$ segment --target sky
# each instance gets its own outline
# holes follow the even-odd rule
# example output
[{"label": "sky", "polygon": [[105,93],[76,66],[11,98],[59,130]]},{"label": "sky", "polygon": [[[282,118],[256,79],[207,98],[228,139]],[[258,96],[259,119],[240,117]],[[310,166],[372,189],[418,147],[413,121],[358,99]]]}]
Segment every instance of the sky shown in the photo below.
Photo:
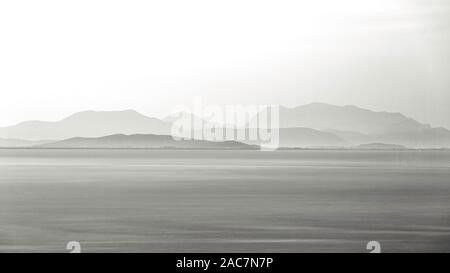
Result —
[{"label": "sky", "polygon": [[240,104],[279,104],[292,107],[313,102],[321,102],[339,105],[355,105],[377,111],[399,112],[433,126],[450,128],[450,0],[364,0],[266,1],[262,0],[192,1],[113,1],[82,0],[74,1],[15,1],[0,1],[0,126],[9,126],[25,120],[59,120],[73,113],[86,110],[114,110],[133,109],[150,116],[165,117],[177,105],[192,105],[199,96],[205,104],[229,105]]}]

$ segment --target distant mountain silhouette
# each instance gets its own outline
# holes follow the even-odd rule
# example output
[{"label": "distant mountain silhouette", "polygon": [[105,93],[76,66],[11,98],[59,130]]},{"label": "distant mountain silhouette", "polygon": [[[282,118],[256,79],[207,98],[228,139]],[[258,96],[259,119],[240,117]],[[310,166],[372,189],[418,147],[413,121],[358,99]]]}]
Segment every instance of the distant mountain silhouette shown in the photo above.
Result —
[{"label": "distant mountain silhouette", "polygon": [[356,149],[367,149],[374,150],[372,149],[379,150],[396,150],[407,149],[405,146],[393,144],[377,143],[370,143],[368,144],[364,144],[353,147]]},{"label": "distant mountain silhouette", "polygon": [[393,143],[404,145],[409,147],[418,148],[439,148],[450,147],[450,131],[444,128],[425,128],[419,129],[414,130],[403,130],[405,131],[398,130],[388,133],[382,134],[376,137],[376,142]]},{"label": "distant mountain silhouette", "polygon": [[450,147],[450,131],[444,128],[433,128],[428,125],[420,123],[399,113],[377,112],[372,111],[353,106],[338,106],[321,103],[314,103],[292,108],[280,106],[280,128],[304,127],[327,132],[332,134],[346,141],[352,145],[356,145],[373,142],[393,143],[410,147],[435,148],[446,147]]},{"label": "distant mountain silhouette", "polygon": [[135,134],[139,133],[146,134],[170,134],[170,130],[171,124],[158,119],[145,116],[133,110],[127,110],[123,111],[87,111],[77,113],[57,122],[31,121],[21,123],[15,126],[0,128],[0,137],[5,138],[14,138],[31,140],[52,139],[59,140],[74,137],[98,137],[115,134]]},{"label": "distant mountain silhouette", "polygon": [[54,141],[48,140],[32,141],[28,140],[16,139],[6,139],[0,138],[0,147],[31,147],[37,145],[53,142]]},{"label": "distant mountain silhouette", "polygon": [[326,129],[328,130],[324,130],[324,131],[332,134],[339,137],[339,138],[344,139],[349,143],[356,145],[368,143],[373,142],[375,141],[375,137],[365,134],[356,132],[348,131],[344,131],[332,129]]},{"label": "distant mountain silhouette", "polygon": [[[280,106],[280,147],[340,146],[350,147],[370,143],[390,143],[415,148],[437,148],[450,147],[450,131],[444,128],[433,128],[428,125],[420,123],[399,113],[376,112],[353,106],[338,106],[321,103],[314,103],[292,108]],[[14,126],[0,128],[0,138],[7,139],[39,140],[46,139],[62,140],[77,137],[95,138],[118,134],[143,134],[170,135],[173,122],[177,120],[178,116],[170,116],[162,120],[145,116],[133,110],[123,111],[87,111],[74,114],[60,121],[55,122],[33,121],[24,122]],[[198,124],[204,123],[203,119],[187,114]],[[11,145],[4,141],[5,146],[18,146],[10,140]],[[198,127],[192,130],[198,131]]]},{"label": "distant mountain silhouette", "polygon": [[[347,141],[331,133],[321,131],[308,128],[281,128],[279,132],[279,147],[289,148],[300,147],[341,147],[351,145]],[[254,144],[262,144],[261,142],[255,141],[245,141],[245,143]]]},{"label": "distant mountain silhouette", "polygon": [[280,147],[306,147],[329,146],[345,146],[350,144],[343,139],[333,134],[312,129],[308,128],[281,128],[280,131]]},{"label": "distant mountain silhouette", "polygon": [[163,121],[168,123],[172,123],[183,117],[184,118],[189,119],[192,123],[193,124],[202,124],[208,121],[206,121],[206,120],[194,115],[195,114],[184,112],[179,112],[170,115],[164,118]]},{"label": "distant mountain silhouette", "polygon": [[34,146],[40,148],[140,148],[163,149],[241,149],[250,150],[259,149],[259,146],[249,145],[234,141],[215,142],[200,140],[175,140],[172,136],[164,135],[142,134],[127,135],[121,134],[117,134],[96,138],[84,138],[78,137],[46,144]]},{"label": "distant mountain silhouette", "polygon": [[290,108],[280,106],[280,128],[304,127],[319,130],[325,130],[332,129],[344,131],[356,132],[369,135],[374,135],[386,133],[399,128],[406,130],[421,128],[431,128],[427,125],[424,125],[399,113],[377,112],[372,111],[353,106],[339,106],[322,103],[312,103],[306,105]]}]

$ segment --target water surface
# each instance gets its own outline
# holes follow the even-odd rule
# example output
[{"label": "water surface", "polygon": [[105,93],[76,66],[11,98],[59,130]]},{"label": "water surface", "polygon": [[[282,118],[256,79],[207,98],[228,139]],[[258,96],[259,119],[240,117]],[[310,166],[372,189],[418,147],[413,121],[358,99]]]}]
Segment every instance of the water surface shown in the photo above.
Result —
[{"label": "water surface", "polygon": [[365,252],[367,241],[378,240],[384,252],[450,252],[450,151],[328,151],[312,150],[265,152],[255,151],[178,151],[148,150],[80,150],[0,149],[0,252],[65,252],[66,243],[73,240],[81,242],[84,252]]}]

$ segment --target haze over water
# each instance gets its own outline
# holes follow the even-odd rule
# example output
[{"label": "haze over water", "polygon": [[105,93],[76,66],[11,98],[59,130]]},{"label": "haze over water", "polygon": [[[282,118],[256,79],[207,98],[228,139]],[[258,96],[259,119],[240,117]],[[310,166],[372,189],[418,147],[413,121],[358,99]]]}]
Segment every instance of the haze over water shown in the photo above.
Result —
[{"label": "haze over water", "polygon": [[83,252],[336,252],[366,252],[367,241],[380,241],[383,252],[413,252],[450,251],[450,151],[338,151],[310,150],[269,152],[251,151],[180,151],[158,150],[88,150],[0,149],[0,252],[65,252],[66,242],[80,241]]}]

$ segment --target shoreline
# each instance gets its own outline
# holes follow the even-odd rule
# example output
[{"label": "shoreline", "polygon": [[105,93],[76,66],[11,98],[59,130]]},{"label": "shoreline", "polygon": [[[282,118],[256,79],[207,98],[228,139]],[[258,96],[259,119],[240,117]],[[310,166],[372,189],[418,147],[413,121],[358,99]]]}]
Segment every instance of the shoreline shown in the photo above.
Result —
[{"label": "shoreline", "polygon": [[[0,150],[156,150],[161,151],[165,150],[170,151],[232,151],[262,151],[258,148],[251,149],[239,148],[174,148],[143,148],[121,147],[114,148],[92,147],[54,147],[50,148],[36,147],[0,147]],[[450,148],[416,148],[394,149],[379,149],[375,148],[371,149],[365,148],[348,148],[342,147],[344,148],[279,148],[272,151],[399,151],[397,152],[406,151],[450,151]]]}]

